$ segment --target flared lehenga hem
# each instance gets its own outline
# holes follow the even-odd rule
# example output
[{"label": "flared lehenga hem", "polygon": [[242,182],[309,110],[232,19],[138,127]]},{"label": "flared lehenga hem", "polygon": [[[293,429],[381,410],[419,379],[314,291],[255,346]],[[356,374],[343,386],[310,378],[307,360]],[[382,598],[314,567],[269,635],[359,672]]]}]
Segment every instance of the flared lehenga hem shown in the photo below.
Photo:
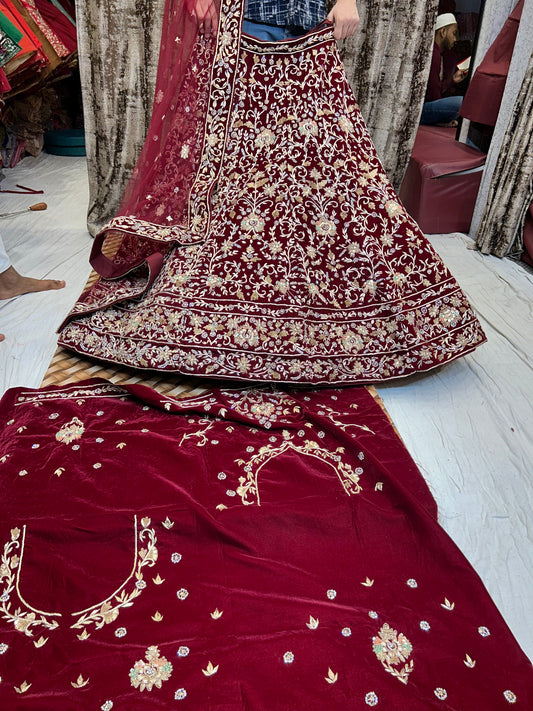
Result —
[{"label": "flared lehenga hem", "polygon": [[[75,353],[99,361],[128,366],[146,372],[167,372],[219,381],[260,382],[273,382],[281,384],[324,386],[361,385],[398,380],[433,371],[474,351],[480,343],[459,350],[455,353],[443,353],[442,359],[429,363],[417,362],[415,356],[412,356],[413,363],[399,372],[394,367],[393,359],[401,357],[401,353],[382,359],[372,356],[368,357],[369,365],[365,367],[365,358],[340,358],[336,356],[329,358],[310,357],[303,363],[295,358],[291,361],[285,356],[271,356],[254,353],[254,359],[259,362],[257,371],[250,369],[247,353],[233,354],[229,352],[170,348],[164,344],[159,345],[159,352],[165,355],[157,369],[145,359],[134,360],[129,353],[138,349],[135,339],[122,339],[119,353],[112,339],[102,335],[99,350],[102,356],[95,356],[92,346],[83,349],[83,342],[78,339],[70,345],[63,340],[62,345]],[[152,352],[158,350],[157,345],[151,344]],[[376,373],[376,362],[381,373]],[[386,365],[389,360],[390,368]]]}]

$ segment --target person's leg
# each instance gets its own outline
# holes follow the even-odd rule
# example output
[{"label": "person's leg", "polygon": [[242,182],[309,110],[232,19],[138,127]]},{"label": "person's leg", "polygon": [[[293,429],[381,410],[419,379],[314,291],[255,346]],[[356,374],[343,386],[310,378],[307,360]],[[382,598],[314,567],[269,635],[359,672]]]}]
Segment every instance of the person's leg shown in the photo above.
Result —
[{"label": "person's leg", "polygon": [[20,275],[11,264],[0,236],[0,300],[4,300],[27,293],[58,289],[62,288],[66,285],[64,281],[49,279],[36,279]]},{"label": "person's leg", "polygon": [[38,279],[22,276],[11,266],[0,274],[0,300],[4,300],[28,293],[62,289],[65,285],[65,281],[52,279]]},{"label": "person's leg", "polygon": [[422,125],[446,124],[457,120],[459,116],[459,112],[463,100],[463,96],[451,96],[431,102],[424,103],[420,121]]}]

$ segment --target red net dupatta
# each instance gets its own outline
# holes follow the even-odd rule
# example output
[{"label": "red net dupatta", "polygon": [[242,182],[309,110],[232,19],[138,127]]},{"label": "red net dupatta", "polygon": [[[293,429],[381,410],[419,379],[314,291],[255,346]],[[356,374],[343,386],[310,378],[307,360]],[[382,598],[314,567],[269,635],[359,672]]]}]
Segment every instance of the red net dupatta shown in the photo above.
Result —
[{"label": "red net dupatta", "polygon": [[[227,114],[236,72],[244,0],[166,0],[161,46],[152,118],[145,144],[126,189],[118,214],[95,239],[90,263],[103,278],[117,278],[146,261],[154,278],[159,269],[165,252],[172,243],[193,244],[202,240],[209,226],[209,197],[214,187],[222,159],[225,127],[223,116]],[[101,249],[105,238],[117,230],[126,236],[112,261],[104,256]],[[210,35],[204,32],[203,17],[207,17],[216,25]]]}]

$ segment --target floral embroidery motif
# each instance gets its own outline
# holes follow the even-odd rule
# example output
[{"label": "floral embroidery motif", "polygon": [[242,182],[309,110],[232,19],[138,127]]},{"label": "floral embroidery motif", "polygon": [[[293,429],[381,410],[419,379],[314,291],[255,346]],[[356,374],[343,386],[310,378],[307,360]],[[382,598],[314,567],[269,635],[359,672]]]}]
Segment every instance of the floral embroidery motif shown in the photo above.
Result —
[{"label": "floral embroidery motif", "polygon": [[8,644],[4,643],[0,643],[0,655],[2,655],[6,653],[9,647]]},{"label": "floral embroidery motif", "polygon": [[115,635],[117,638],[121,638],[127,635],[127,629],[124,627],[120,627],[115,630]]},{"label": "floral embroidery motif", "polygon": [[329,465],[336,473],[346,493],[352,495],[360,493],[363,489],[359,483],[361,471],[358,467],[355,471],[351,465],[341,460],[341,455],[346,451],[342,448],[337,448],[334,452],[321,448],[319,444],[313,441],[307,440],[301,445],[297,445],[287,439],[279,446],[267,445],[263,447],[247,462],[241,459],[236,460],[236,463],[244,468],[247,476],[239,477],[239,486],[235,492],[241,497],[243,505],[260,504],[260,499],[258,483],[258,477],[259,473],[266,463],[290,450],[319,459]]},{"label": "floral embroidery motif", "polygon": [[223,394],[233,401],[230,409],[242,416],[255,422],[269,430],[274,424],[287,423],[291,422],[300,411],[300,406],[295,404],[293,399],[282,390],[250,388],[244,391],[235,392],[223,390]]},{"label": "floral embroidery motif", "polygon": [[334,672],[331,668],[328,668],[328,674],[326,678],[325,676],[325,680],[330,684],[335,684],[338,680],[338,673]]},{"label": "floral embroidery motif", "polygon": [[283,656],[283,659],[284,663],[288,664],[293,663],[294,659],[294,655],[291,651],[287,651]]},{"label": "floral embroidery motif", "polygon": [[190,649],[189,651],[189,647],[185,646],[180,646],[177,652],[177,656],[181,657],[185,657],[189,655]]},{"label": "floral embroidery motif", "polygon": [[327,591],[327,595],[328,599],[332,600],[336,598],[337,594],[336,590],[332,589],[330,589]]},{"label": "floral embroidery motif", "polygon": [[84,424],[75,416],[71,421],[63,425],[56,434],[56,440],[67,445],[81,438],[85,430]]},{"label": "floral embroidery motif", "polygon": [[438,699],[442,700],[446,700],[447,696],[447,691],[443,688],[439,687],[434,690],[435,695]]},{"label": "floral embroidery motif", "polygon": [[76,682],[71,682],[71,686],[74,688],[81,688],[85,687],[89,683],[89,679],[84,679],[82,675],[80,674],[77,679]]},{"label": "floral embroidery motif", "polygon": [[517,697],[512,691],[508,690],[504,691],[504,696],[506,700],[508,703],[513,704],[517,702]]},{"label": "floral embroidery motif", "polygon": [[409,579],[406,584],[410,587],[410,588],[415,589],[418,587],[417,581],[414,579]]},{"label": "floral embroidery motif", "polygon": [[431,629],[430,625],[427,621],[423,620],[421,621],[420,622],[420,628],[424,631],[428,631]]},{"label": "floral embroidery motif", "polygon": [[[121,609],[132,605],[134,599],[140,595],[146,586],[143,574],[143,567],[153,567],[158,559],[157,540],[154,528],[150,528],[151,518],[144,517],[141,522],[141,529],[137,535],[137,517],[135,517],[135,558],[132,573],[119,589],[103,602],[88,609],[74,614],[80,616],[75,623],[71,625],[71,629],[82,629],[94,624],[96,629],[101,629],[104,625],[114,622],[118,617]],[[134,583],[130,590],[126,589],[134,578]],[[139,549],[138,543],[146,545]]]},{"label": "floral embroidery motif", "polygon": [[21,687],[14,687],[16,692],[19,694],[21,694],[25,693],[29,690],[32,685],[33,684],[29,683],[25,680],[20,686]]},{"label": "floral embroidery motif", "polygon": [[184,600],[188,597],[189,593],[185,588],[181,588],[176,594],[179,600]]},{"label": "floral embroidery motif", "polygon": [[306,625],[310,630],[314,630],[318,628],[319,624],[319,619],[314,617],[310,615],[309,622],[306,623]]},{"label": "floral embroidery motif", "polygon": [[110,711],[112,710],[114,705],[112,701],[111,700],[107,700],[101,707],[101,711]]},{"label": "floral embroidery motif", "polygon": [[[378,635],[372,639],[374,653],[387,671],[403,683],[407,684],[409,675],[413,670],[414,664],[412,659],[409,663],[406,663],[411,654],[413,647],[407,638],[401,633],[399,634],[386,623],[381,628]],[[404,666],[400,669],[395,668],[402,664]]]},{"label": "floral embroidery motif", "polygon": [[171,562],[175,564],[179,563],[182,559],[182,555],[180,553],[174,552],[171,556]]},{"label": "floral embroidery motif", "polygon": [[203,674],[207,677],[212,676],[218,672],[219,666],[220,665],[214,665],[209,661],[207,666],[206,669],[202,669]]},{"label": "floral embroidery motif", "polygon": [[484,626],[480,626],[478,629],[478,633],[483,637],[487,637],[490,636],[490,632],[488,628]]},{"label": "floral embroidery motif", "polygon": [[138,688],[141,692],[145,690],[151,691],[154,686],[158,688],[162,688],[162,683],[170,678],[173,669],[172,665],[166,658],[161,656],[157,646],[150,646],[147,650],[145,656],[146,662],[142,660],[137,661],[129,673],[131,684],[134,688]]},{"label": "floral embroidery motif", "polygon": [[352,632],[351,628],[347,627],[346,627],[341,630],[341,632],[342,636],[347,637],[351,636]]},{"label": "floral embroidery motif", "polygon": [[183,688],[181,688],[175,691],[174,698],[176,700],[182,700],[186,698],[187,694],[186,690]]},{"label": "floral embroidery motif", "polygon": [[11,538],[4,546],[0,566],[0,587],[3,583],[3,588],[0,598],[0,610],[4,619],[13,624],[14,628],[28,636],[33,636],[33,627],[43,627],[49,630],[55,630],[59,624],[53,617],[58,617],[62,615],[51,613],[41,613],[28,607],[18,607],[12,611],[12,602],[11,598],[15,590],[17,575],[19,575],[24,546],[25,526],[23,530],[22,543],[20,542],[21,536],[21,530],[17,527],[10,530]]},{"label": "floral embroidery motif", "polygon": [[365,697],[365,703],[370,706],[372,707],[377,705],[378,703],[378,698],[375,692],[368,692]]}]

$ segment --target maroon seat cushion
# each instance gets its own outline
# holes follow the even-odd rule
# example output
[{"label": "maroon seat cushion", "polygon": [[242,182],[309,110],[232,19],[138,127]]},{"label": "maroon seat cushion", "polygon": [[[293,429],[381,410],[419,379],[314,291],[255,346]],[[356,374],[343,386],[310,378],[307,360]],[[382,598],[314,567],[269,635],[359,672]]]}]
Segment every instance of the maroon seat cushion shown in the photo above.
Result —
[{"label": "maroon seat cushion", "polygon": [[416,138],[408,168],[400,190],[400,197],[410,215],[417,221],[424,232],[431,233],[465,232],[469,230],[478,190],[483,171],[467,172],[484,165],[487,156],[480,151],[455,141],[455,129],[430,126],[420,126]]}]

